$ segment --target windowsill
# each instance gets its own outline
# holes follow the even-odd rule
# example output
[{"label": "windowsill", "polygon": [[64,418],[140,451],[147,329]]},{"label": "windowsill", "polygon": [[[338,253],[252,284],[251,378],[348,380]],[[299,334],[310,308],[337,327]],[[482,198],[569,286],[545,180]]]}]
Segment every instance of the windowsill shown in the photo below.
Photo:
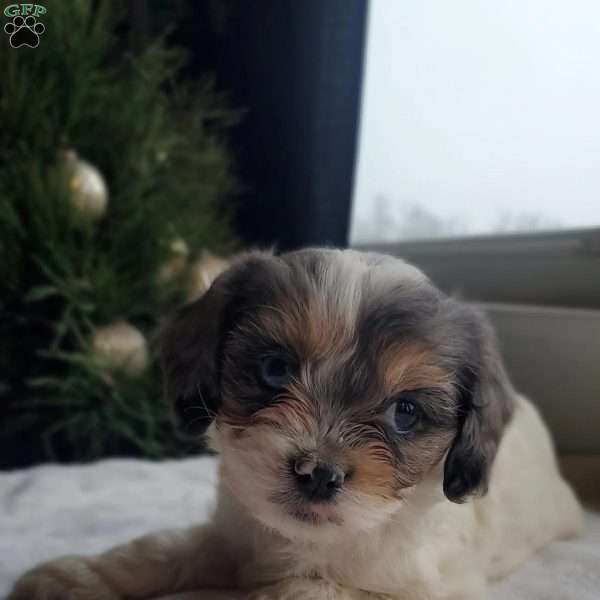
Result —
[{"label": "windowsill", "polygon": [[554,232],[472,237],[425,241],[411,241],[395,243],[377,243],[356,245],[356,249],[376,251],[401,257],[421,268],[437,285],[447,292],[478,301],[594,308],[600,308],[600,228]]}]

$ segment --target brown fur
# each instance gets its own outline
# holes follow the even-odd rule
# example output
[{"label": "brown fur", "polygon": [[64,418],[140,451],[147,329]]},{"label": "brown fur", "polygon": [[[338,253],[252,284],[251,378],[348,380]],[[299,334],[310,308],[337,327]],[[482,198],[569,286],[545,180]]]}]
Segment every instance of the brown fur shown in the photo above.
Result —
[{"label": "brown fur", "polygon": [[432,350],[425,348],[421,343],[407,343],[389,346],[380,356],[379,361],[380,375],[385,393],[388,397],[392,397],[403,391],[419,389],[438,389],[450,391],[451,385],[451,374],[440,365],[439,360]]},{"label": "brown fur", "polygon": [[348,452],[352,466],[352,476],[348,482],[348,490],[357,489],[370,496],[374,496],[386,500],[396,499],[402,486],[395,469],[393,455],[388,445],[382,442],[372,441],[363,446],[352,449]]}]

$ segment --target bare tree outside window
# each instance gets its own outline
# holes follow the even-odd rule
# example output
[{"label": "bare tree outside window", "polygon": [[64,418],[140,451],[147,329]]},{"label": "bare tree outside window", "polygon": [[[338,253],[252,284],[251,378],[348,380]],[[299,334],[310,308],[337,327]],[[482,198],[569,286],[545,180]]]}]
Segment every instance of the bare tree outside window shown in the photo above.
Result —
[{"label": "bare tree outside window", "polygon": [[351,242],[393,241],[593,227],[600,226],[600,71],[600,3],[587,0],[537,0],[478,3],[462,0],[408,0],[404,2],[370,1],[359,151],[354,193],[354,221],[351,228]]}]

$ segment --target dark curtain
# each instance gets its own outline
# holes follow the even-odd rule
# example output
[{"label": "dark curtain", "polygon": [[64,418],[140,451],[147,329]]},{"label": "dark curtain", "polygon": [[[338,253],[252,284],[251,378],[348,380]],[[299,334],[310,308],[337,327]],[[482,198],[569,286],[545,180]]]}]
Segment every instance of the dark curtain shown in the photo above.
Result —
[{"label": "dark curtain", "polygon": [[137,1],[133,17],[144,30],[174,22],[172,41],[187,48],[192,56],[187,76],[196,77],[208,71],[215,72],[219,88],[229,93],[233,105],[244,110],[241,124],[235,129],[232,140],[244,189],[237,201],[236,211],[240,236],[247,244],[274,245],[283,250],[311,244],[347,245],[357,139],[367,6],[367,0],[219,0],[163,2],[156,0],[148,4]]}]

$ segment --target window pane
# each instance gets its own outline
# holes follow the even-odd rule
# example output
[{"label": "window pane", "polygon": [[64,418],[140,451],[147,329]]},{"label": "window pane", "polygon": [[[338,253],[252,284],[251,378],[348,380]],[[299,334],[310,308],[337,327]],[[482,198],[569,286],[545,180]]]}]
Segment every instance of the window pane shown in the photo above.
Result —
[{"label": "window pane", "polygon": [[600,225],[600,3],[596,0],[507,0],[500,2],[429,0],[372,0],[370,5],[360,141],[351,236],[353,242],[382,241],[580,227]]}]

